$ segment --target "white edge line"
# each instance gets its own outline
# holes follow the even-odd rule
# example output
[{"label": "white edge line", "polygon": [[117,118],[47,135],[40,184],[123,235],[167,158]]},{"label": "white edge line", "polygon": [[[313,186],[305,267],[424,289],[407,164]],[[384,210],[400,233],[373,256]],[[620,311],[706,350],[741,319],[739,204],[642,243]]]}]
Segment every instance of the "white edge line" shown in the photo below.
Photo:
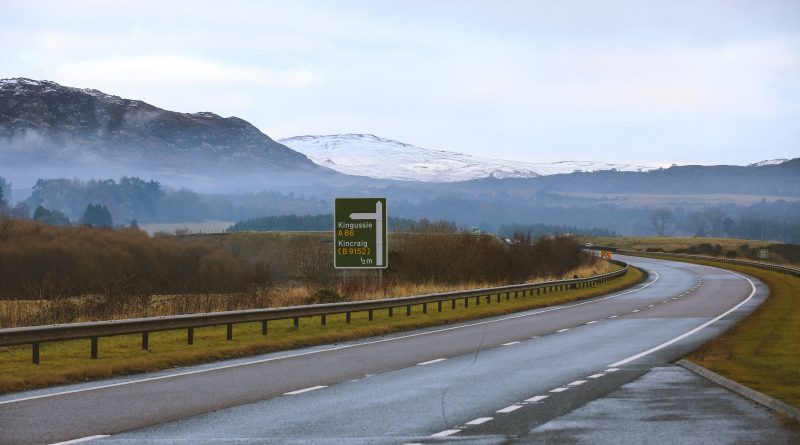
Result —
[{"label": "white edge line", "polygon": [[284,395],[295,395],[320,389],[326,388],[328,386],[318,385],[320,386],[315,386],[288,392],[282,394]]},{"label": "white edge line", "polygon": [[493,417],[481,417],[466,423],[466,425],[480,425],[489,421],[493,420]]},{"label": "white edge line", "polygon": [[109,435],[92,435],[94,436],[89,436],[81,438],[65,441],[49,444],[52,445],[69,445],[81,443],[93,440],[102,438],[109,437]]},{"label": "white edge line", "polygon": [[514,342],[503,343],[502,346],[509,346],[514,345],[520,343],[520,341],[512,341]]},{"label": "white edge line", "polygon": [[609,295],[604,297],[563,306],[542,309],[537,311],[514,315],[502,318],[455,326],[429,331],[416,333],[407,335],[333,347],[331,348],[308,351],[276,357],[265,358],[248,362],[231,364],[212,368],[207,368],[148,378],[127,381],[104,385],[52,393],[4,401],[0,401],[1,405],[90,391],[173,378],[245,366],[253,365],[303,356],[364,346],[416,337],[500,322],[537,315],[545,313],[594,303],[640,291],[648,287],[660,279],[660,275],[656,271],[642,267],[656,276],[653,280],[638,288],[623,292]]},{"label": "white edge line", "polygon": [[569,328],[562,328],[564,329],[557,330],[556,333],[560,333],[564,332],[569,331]]},{"label": "white edge line", "polygon": [[590,321],[586,323],[585,324],[585,325],[589,325],[599,322],[595,320],[596,321]]},{"label": "white edge line", "polygon": [[423,362],[417,364],[417,366],[423,366],[440,362],[447,360],[446,358],[439,358],[437,359],[431,360]]},{"label": "white edge line", "polygon": [[608,365],[608,367],[615,367],[623,365],[662,349],[699,331],[721,319],[745,304],[752,299],[756,292],[756,287],[752,280],[747,277],[732,271],[716,268],[740,277],[746,280],[750,283],[752,290],[750,294],[742,301],[727,311],[707,322],[681,335],[659,345],[624,359]]},{"label": "white edge line", "polygon": [[437,437],[446,437],[457,433],[461,431],[460,429],[449,429],[434,434],[428,437],[434,438]]}]

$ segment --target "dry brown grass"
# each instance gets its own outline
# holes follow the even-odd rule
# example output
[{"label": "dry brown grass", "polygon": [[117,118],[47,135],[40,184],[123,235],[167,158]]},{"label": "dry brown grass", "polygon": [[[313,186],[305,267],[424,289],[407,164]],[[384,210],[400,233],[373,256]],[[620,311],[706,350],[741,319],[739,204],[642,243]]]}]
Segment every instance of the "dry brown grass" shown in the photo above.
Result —
[{"label": "dry brown grass", "polygon": [[[248,292],[244,293],[159,295],[150,298],[147,306],[133,305],[122,306],[116,312],[110,313],[108,319],[122,319],[261,308],[282,307],[308,304],[310,296],[319,288],[296,285]],[[0,300],[0,328],[73,322],[96,321],[95,296],[84,296],[51,301],[45,300]],[[355,301],[406,296],[500,286],[506,283],[480,282],[466,282],[458,284],[424,283],[407,283],[387,284],[381,288],[372,276],[370,280],[351,281],[344,285],[340,282],[333,288],[348,301]],[[585,277],[609,272],[614,266],[602,261],[586,264],[561,276],[539,277],[528,281],[535,282],[573,278],[574,276]]]}]

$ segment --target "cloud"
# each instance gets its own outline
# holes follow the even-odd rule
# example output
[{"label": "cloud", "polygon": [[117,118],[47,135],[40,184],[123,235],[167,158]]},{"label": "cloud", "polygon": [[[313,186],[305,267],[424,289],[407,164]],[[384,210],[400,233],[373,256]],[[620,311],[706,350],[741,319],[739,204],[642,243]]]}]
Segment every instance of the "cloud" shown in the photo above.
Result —
[{"label": "cloud", "polygon": [[254,66],[236,65],[215,60],[176,56],[144,56],[142,57],[118,57],[100,60],[68,62],[62,64],[54,69],[55,77],[68,85],[93,85],[104,84],[109,79],[118,79],[125,82],[143,85],[207,86],[231,84],[267,87],[292,88],[304,88],[315,84],[320,81],[320,77],[307,68],[291,69],[273,69]]}]

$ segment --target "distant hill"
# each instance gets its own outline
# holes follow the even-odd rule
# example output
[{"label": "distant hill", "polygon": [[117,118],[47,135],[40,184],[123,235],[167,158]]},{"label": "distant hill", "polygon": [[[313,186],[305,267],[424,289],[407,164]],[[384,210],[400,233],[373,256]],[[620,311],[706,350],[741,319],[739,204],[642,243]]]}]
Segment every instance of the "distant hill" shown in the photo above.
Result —
[{"label": "distant hill", "polygon": [[315,164],[305,156],[273,140],[246,121],[235,117],[224,118],[211,112],[181,113],[165,110],[138,100],[121,98],[95,90],[66,87],[53,82],[18,78],[0,80],[0,164],[40,172],[42,177],[54,177],[53,170],[62,176],[84,176],[84,170],[99,170],[107,177],[106,166],[118,174],[153,173],[167,175],[188,175],[213,176],[223,173],[265,174],[295,172],[326,174],[334,172]]},{"label": "distant hill", "polygon": [[800,197],[800,157],[777,164],[742,166],[721,165],[717,166],[701,166],[697,165],[681,166],[651,170],[646,172],[626,172],[613,170],[552,175],[528,179],[503,179],[487,178],[464,183],[463,188],[468,190],[504,192],[513,193],[539,191],[562,193],[623,194],[682,195],[725,194],[734,195],[758,195]]}]

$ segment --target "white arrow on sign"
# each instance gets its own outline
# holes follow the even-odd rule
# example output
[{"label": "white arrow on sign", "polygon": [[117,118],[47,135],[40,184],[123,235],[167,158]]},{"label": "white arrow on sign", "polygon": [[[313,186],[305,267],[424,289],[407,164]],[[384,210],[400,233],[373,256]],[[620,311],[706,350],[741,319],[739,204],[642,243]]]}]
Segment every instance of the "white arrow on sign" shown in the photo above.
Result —
[{"label": "white arrow on sign", "polygon": [[349,216],[351,220],[375,220],[376,224],[376,240],[375,244],[376,256],[376,266],[383,266],[383,228],[382,201],[377,201],[375,205],[375,213],[351,213]]}]

